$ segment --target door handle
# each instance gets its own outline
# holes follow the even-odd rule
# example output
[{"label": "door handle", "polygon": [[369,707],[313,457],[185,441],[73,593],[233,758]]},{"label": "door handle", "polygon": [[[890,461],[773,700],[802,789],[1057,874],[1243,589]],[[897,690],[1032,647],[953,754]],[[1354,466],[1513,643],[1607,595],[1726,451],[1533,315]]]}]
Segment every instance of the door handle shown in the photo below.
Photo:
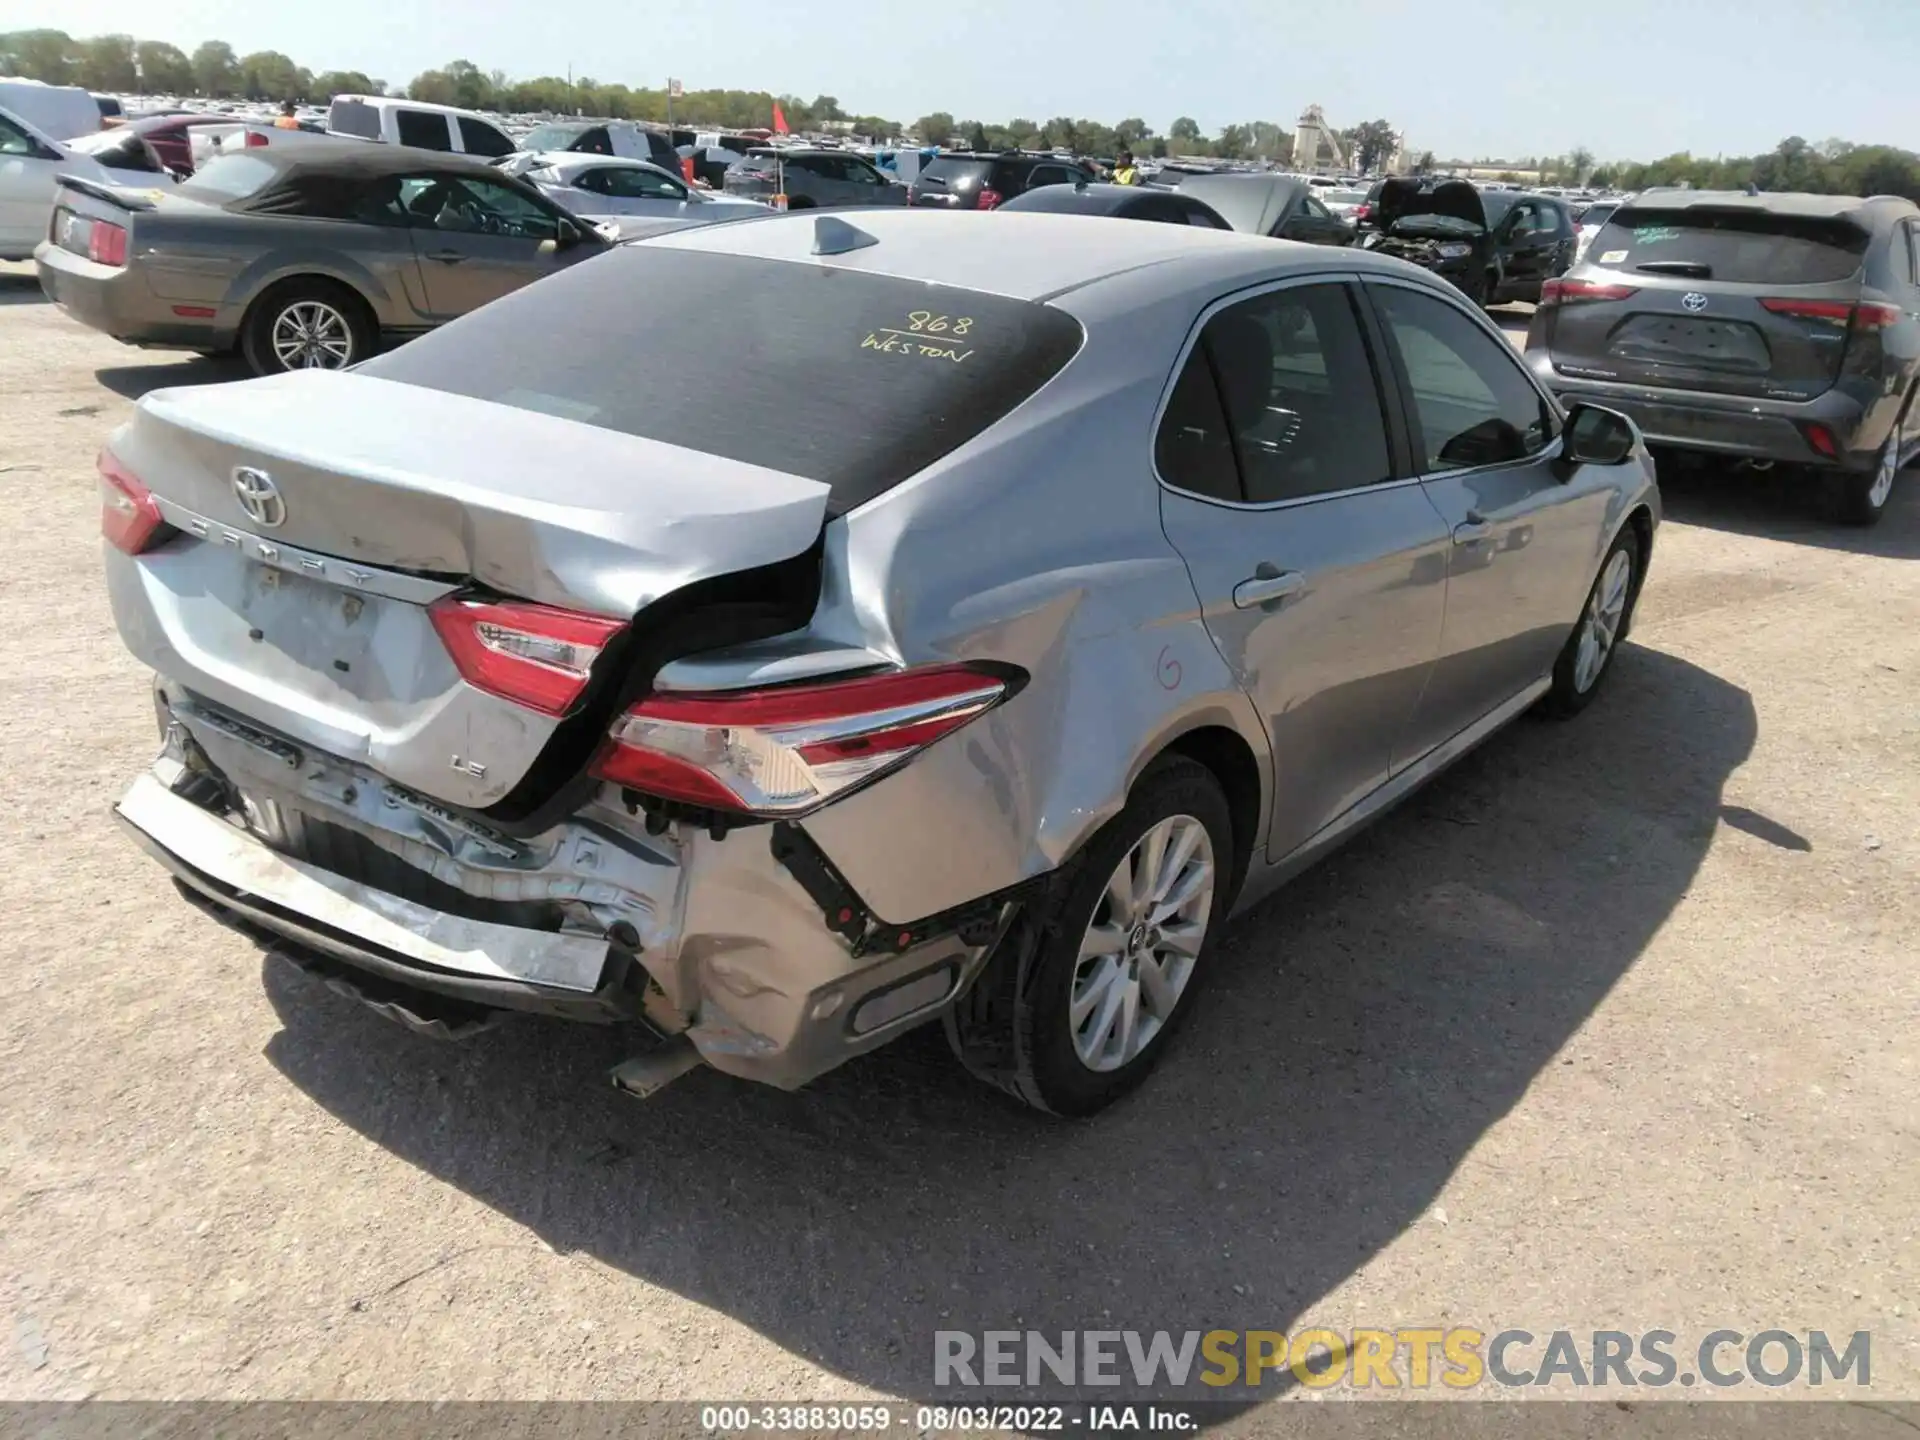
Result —
[{"label": "door handle", "polygon": [[1299,572],[1282,572],[1272,565],[1264,563],[1257,567],[1255,575],[1239,583],[1233,590],[1233,601],[1236,608],[1243,609],[1258,607],[1268,610],[1276,609],[1286,599],[1303,591],[1306,585],[1306,576]]},{"label": "door handle", "polygon": [[1454,543],[1458,545],[1471,544],[1489,538],[1494,530],[1492,525],[1478,510],[1468,510],[1465,522],[1455,526],[1452,532]]},{"label": "door handle", "polygon": [[461,252],[450,250],[444,250],[435,252],[430,252],[426,258],[449,265],[460,263],[468,257]]}]

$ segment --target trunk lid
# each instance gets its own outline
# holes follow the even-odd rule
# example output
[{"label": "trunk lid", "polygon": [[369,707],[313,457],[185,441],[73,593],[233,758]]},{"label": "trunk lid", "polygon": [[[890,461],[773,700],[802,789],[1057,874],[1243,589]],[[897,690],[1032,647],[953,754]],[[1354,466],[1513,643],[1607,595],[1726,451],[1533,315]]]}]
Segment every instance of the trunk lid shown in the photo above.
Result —
[{"label": "trunk lid", "polygon": [[1585,261],[1547,298],[1546,345],[1556,369],[1569,376],[1746,397],[1801,401],[1814,399],[1838,382],[1850,350],[1879,342],[1859,324],[1860,266],[1869,236],[1844,218],[1774,213],[1757,206],[1690,205],[1665,208],[1622,206],[1587,246]]},{"label": "trunk lid", "polygon": [[[114,456],[144,483],[180,536],[135,558],[107,550],[110,592],[121,633],[138,658],[202,698],[297,742],[365,763],[419,794],[465,809],[485,809],[513,793],[564,721],[463,682],[427,607],[474,582],[505,597],[628,620],[651,603],[699,581],[775,564],[807,552],[826,521],[826,484],[544,414],[352,373],[308,372],[214,387],[153,392],[109,444]],[[249,510],[240,491],[273,497]]]},{"label": "trunk lid", "polygon": [[[516,598],[623,617],[696,580],[775,562],[806,551],[824,524],[829,487],[823,483],[531,410],[349,372],[296,373],[220,386],[156,391],[143,401],[125,438],[113,446],[155,493],[213,520],[358,565],[473,580]],[[266,470],[285,504],[285,519],[267,535],[240,510],[233,486],[235,465]]]}]

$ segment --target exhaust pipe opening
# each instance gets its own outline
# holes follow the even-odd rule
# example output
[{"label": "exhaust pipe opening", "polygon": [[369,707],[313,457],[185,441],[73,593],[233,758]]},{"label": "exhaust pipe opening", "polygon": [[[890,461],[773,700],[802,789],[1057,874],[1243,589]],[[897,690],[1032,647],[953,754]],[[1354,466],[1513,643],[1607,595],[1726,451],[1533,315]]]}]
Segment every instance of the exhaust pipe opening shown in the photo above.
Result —
[{"label": "exhaust pipe opening", "polygon": [[616,1087],[638,1098],[649,1098],[679,1078],[703,1064],[702,1058],[691,1040],[683,1034],[665,1041],[661,1045],[625,1060],[613,1069],[610,1077]]}]

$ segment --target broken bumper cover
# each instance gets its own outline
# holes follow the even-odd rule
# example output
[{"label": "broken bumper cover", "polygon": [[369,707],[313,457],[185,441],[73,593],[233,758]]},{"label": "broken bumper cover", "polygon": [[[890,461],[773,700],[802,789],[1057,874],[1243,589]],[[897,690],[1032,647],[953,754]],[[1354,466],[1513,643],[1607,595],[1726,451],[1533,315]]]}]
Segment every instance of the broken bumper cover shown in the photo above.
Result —
[{"label": "broken bumper cover", "polygon": [[[253,755],[268,738],[210,718],[189,696],[160,697],[167,748],[115,807],[117,817],[204,909],[271,949],[335,978],[386,1014],[395,987],[481,1007],[600,1022],[643,1019],[660,1031],[685,1034],[707,1065],[743,1077],[791,1089],[939,1014],[970,981],[993,947],[978,931],[937,933],[888,953],[865,953],[827,925],[818,903],[775,855],[768,826],[737,829],[722,839],[683,825],[656,837],[607,806],[576,816],[517,855],[479,851],[411,796],[348,762],[283,747]],[[409,878],[387,888],[272,844],[253,827],[295,811],[379,847],[391,860],[382,874]],[[568,899],[562,928],[501,922],[516,901]],[[476,898],[435,905],[394,891],[422,893],[416,878]],[[244,799],[227,814],[206,803],[210,772]],[[593,855],[593,882],[568,871]],[[338,838],[319,854],[341,854]]]}]

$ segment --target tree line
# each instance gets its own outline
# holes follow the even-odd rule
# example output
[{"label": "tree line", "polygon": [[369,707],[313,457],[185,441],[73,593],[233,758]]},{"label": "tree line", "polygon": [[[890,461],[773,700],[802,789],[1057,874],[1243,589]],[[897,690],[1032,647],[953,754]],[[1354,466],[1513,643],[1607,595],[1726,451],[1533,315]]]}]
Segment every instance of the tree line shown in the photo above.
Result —
[{"label": "tree line", "polygon": [[[396,94],[473,109],[665,121],[670,116],[667,90],[552,76],[518,80],[459,59],[399,86],[352,69],[312,72],[276,50],[240,55],[226,41],[208,40],[189,53],[169,43],[113,34],[76,39],[54,28],[0,33],[0,73],[102,91],[189,95],[220,99],[325,102],[337,93]],[[776,103],[796,132],[837,125],[874,140],[916,139],[926,144],[961,144],[983,149],[1064,147],[1077,153],[1110,156],[1124,148],[1155,159],[1173,156],[1295,163],[1292,129],[1268,120],[1231,124],[1209,137],[1192,117],[1178,116],[1162,134],[1137,116],[1111,124],[1063,116],[992,123],[934,111],[909,124],[848,111],[833,96],[776,95],[766,91],[690,90],[670,104],[675,122],[722,130],[771,127]],[[1597,162],[1584,147],[1562,156],[1514,162],[1514,179],[1538,173],[1548,182],[1628,191],[1687,182],[1695,188],[1898,195],[1920,202],[1920,156],[1905,148],[1830,140],[1816,144],[1794,135],[1763,155],[1708,158],[1681,152],[1650,162]],[[1370,171],[1387,159],[1396,133],[1386,120],[1373,120],[1341,132],[1352,165]],[[1415,171],[1454,168],[1427,152],[1413,163]]]},{"label": "tree line", "polygon": [[[588,76],[514,79],[501,70],[484,71],[464,58],[425,72],[399,88],[359,71],[311,71],[276,50],[240,55],[228,43],[210,39],[188,53],[171,44],[114,34],[76,39],[54,28],[0,34],[0,72],[100,91],[190,95],[212,98],[323,103],[340,93],[394,93],[425,101],[512,113],[578,114],[684,124],[715,129],[770,128],[777,103],[791,129],[802,131],[835,124],[877,141],[911,137],[928,144],[966,143],[982,149],[1065,147],[1077,153],[1110,155],[1127,148],[1151,157],[1179,156],[1291,161],[1293,130],[1270,120],[1229,125],[1210,138],[1191,117],[1177,117],[1163,135],[1137,116],[1113,124],[1065,116],[990,123],[936,111],[908,124],[882,116],[849,112],[836,98],[726,89],[689,90],[670,104],[666,90],[602,82]],[[1345,133],[1351,149],[1374,164],[1384,157],[1394,132],[1386,121],[1373,121]]]}]

